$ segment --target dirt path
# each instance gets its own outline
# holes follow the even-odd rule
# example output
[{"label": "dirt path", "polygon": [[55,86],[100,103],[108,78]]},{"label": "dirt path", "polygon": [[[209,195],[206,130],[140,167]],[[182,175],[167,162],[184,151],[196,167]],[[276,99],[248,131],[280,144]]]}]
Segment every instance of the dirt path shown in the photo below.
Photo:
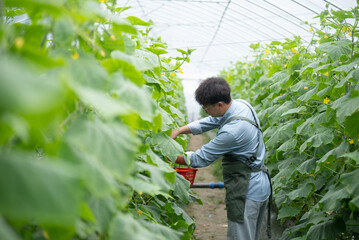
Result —
[{"label": "dirt path", "polygon": [[[196,223],[196,229],[194,233],[195,240],[225,240],[227,232],[227,217],[225,207],[225,189],[205,189],[192,189],[194,195],[202,200],[203,205],[196,203],[190,204],[185,211],[193,218]],[[218,182],[218,180],[212,175],[210,167],[207,167],[198,169],[195,180],[195,183],[201,183]],[[187,148],[189,150],[194,151],[198,149],[203,145],[204,137],[200,135],[191,136],[191,139]]]},{"label": "dirt path", "polygon": [[[194,233],[195,240],[226,240],[227,230],[227,214],[225,208],[225,189],[208,189],[204,188],[202,189],[192,189],[194,195],[202,201],[203,205],[196,203],[189,204],[186,211],[194,220],[196,223],[196,229]],[[211,172],[211,167],[200,168],[197,172],[195,182],[196,183],[201,183],[218,182]],[[277,209],[272,208],[271,216],[272,232],[272,239],[279,239],[284,229],[280,224],[279,220],[276,220],[278,212]],[[190,141],[187,147],[187,150],[194,151],[200,148],[205,141],[205,137],[201,135],[191,135]],[[267,214],[263,220],[261,232],[259,239],[262,240],[268,240],[266,235],[267,221]]]}]

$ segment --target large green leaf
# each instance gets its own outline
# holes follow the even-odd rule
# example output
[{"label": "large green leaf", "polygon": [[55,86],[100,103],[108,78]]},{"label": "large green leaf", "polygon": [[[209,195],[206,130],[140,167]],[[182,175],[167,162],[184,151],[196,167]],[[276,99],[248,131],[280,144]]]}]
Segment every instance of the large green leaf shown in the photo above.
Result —
[{"label": "large green leaf", "polygon": [[176,196],[180,199],[185,202],[188,202],[189,196],[189,195],[188,191],[190,186],[190,182],[188,181],[182,176],[178,174],[177,173],[176,178],[174,194]]},{"label": "large green leaf", "polygon": [[119,213],[113,220],[110,226],[109,239],[112,240],[124,239],[139,240],[144,240],[142,239],[151,240],[166,240],[170,239],[179,240],[181,235],[177,232],[159,224],[145,222],[141,220],[137,220],[133,217],[127,214]]},{"label": "large green leaf", "polygon": [[300,153],[301,153],[310,145],[313,147],[318,147],[325,144],[331,143],[335,136],[332,130],[327,128],[322,127],[323,131],[321,131],[312,136],[303,143],[300,147]]},{"label": "large green leaf", "polygon": [[12,152],[0,155],[0,210],[3,215],[12,220],[31,220],[35,219],[38,223],[54,224],[61,226],[73,226],[74,223],[80,212],[80,202],[82,197],[83,189],[81,181],[81,173],[78,168],[70,164],[50,159],[44,160],[40,160],[33,157],[33,153],[27,152]]},{"label": "large green leaf", "polygon": [[294,200],[295,200],[299,198],[307,198],[310,193],[314,190],[314,184],[310,183],[302,183],[304,184],[300,184],[295,190],[291,191],[288,195],[289,199]]},{"label": "large green leaf", "polygon": [[322,206],[323,211],[336,211],[339,206],[340,206],[340,202],[341,200],[349,197],[349,195],[345,188],[344,189],[342,185],[340,185],[337,187],[333,185],[331,186],[330,186],[328,191],[322,198],[319,202]]},{"label": "large green leaf", "polygon": [[321,163],[325,162],[328,158],[329,156],[334,155],[335,157],[339,157],[349,150],[349,144],[346,142],[342,142],[339,146],[331,150],[324,155],[318,162],[322,162]]},{"label": "large green leaf", "polygon": [[157,145],[163,155],[168,157],[173,161],[175,161],[178,155],[182,155],[184,152],[182,146],[174,140],[165,134],[163,133],[158,133],[153,137],[151,141],[152,145]]},{"label": "large green leaf", "polygon": [[157,56],[149,52],[141,51],[142,50],[138,50],[135,52],[135,56],[132,56],[124,53],[120,51],[114,51],[111,53],[111,57],[115,59],[119,59],[135,66],[137,70],[142,71],[151,70],[156,67],[159,67],[159,62]]},{"label": "large green leaf", "polygon": [[308,239],[315,240],[323,240],[321,239],[330,240],[335,240],[337,235],[341,233],[345,232],[346,228],[345,221],[341,218],[339,217],[332,220],[317,224],[312,226],[307,233]]},{"label": "large green leaf", "polygon": [[0,217],[0,239],[13,240],[20,240],[20,239],[16,234],[14,230],[7,224],[1,216]]},{"label": "large green leaf", "polygon": [[107,233],[112,219],[115,214],[116,210],[115,199],[110,196],[106,196],[108,197],[101,198],[91,197],[89,201],[89,205],[92,212],[96,220],[96,223],[101,233]]},{"label": "large green leaf", "polygon": [[359,208],[359,203],[358,199],[359,193],[359,183],[358,179],[359,169],[358,167],[357,169],[348,173],[343,174],[341,177],[343,183],[345,187],[345,188],[353,199],[351,202],[353,204],[358,208]]},{"label": "large green leaf", "polygon": [[132,171],[134,164],[134,158],[136,150],[137,150],[138,142],[137,138],[131,133],[127,126],[119,123],[105,123],[96,117],[94,120],[88,120],[83,118],[79,118],[71,124],[65,137],[66,141],[71,148],[80,153],[91,155],[95,161],[99,163],[112,174],[125,181]]},{"label": "large green leaf", "polygon": [[344,39],[337,41],[333,42],[329,42],[321,44],[319,48],[324,52],[328,53],[330,57],[333,61],[340,61],[340,58],[344,55],[348,55],[351,53],[351,49],[349,46],[351,45],[351,41],[350,41],[346,39]]},{"label": "large green leaf", "polygon": [[286,141],[276,150],[279,151],[284,151],[284,152],[288,150],[293,149],[295,148],[297,144],[297,140],[294,138],[292,139],[288,140],[290,141]]},{"label": "large green leaf", "polygon": [[25,61],[3,54],[0,55],[0,70],[1,74],[0,89],[0,109],[10,109],[19,112],[24,112],[28,114],[37,114],[55,107],[59,105],[63,96],[63,90],[58,80],[53,76],[49,74],[39,75],[36,68],[32,68],[27,65]]},{"label": "large green leaf", "polygon": [[146,171],[150,172],[150,176],[151,180],[152,183],[159,186],[162,191],[166,193],[169,193],[169,191],[174,189],[174,185],[170,184],[166,179],[165,176],[165,172],[160,169],[160,168],[156,166],[150,165],[146,163],[141,162],[137,162],[136,164],[138,169],[138,171]]},{"label": "large green leaf", "polygon": [[132,111],[134,111],[144,120],[151,122],[155,114],[156,106],[156,102],[152,99],[150,95],[145,88],[141,88],[129,81],[124,81],[118,80],[113,84],[111,93],[116,95],[117,98],[122,102],[126,102],[127,105],[131,107]]},{"label": "large green leaf", "polygon": [[340,123],[343,123],[346,117],[348,117],[355,113],[359,108],[359,96],[356,97],[348,99],[340,104],[337,104],[332,107],[337,110],[337,115],[336,113],[337,119]]},{"label": "large green leaf", "polygon": [[301,208],[300,206],[294,207],[290,206],[286,206],[284,207],[283,207],[279,209],[278,218],[279,219],[290,217],[293,217],[297,215],[301,212]]},{"label": "large green leaf", "polygon": [[84,87],[76,84],[75,90],[81,100],[87,105],[91,108],[93,108],[102,116],[110,119],[115,117],[120,116],[128,115],[134,112],[130,106],[126,102],[121,100],[115,99],[104,92],[90,88]]}]

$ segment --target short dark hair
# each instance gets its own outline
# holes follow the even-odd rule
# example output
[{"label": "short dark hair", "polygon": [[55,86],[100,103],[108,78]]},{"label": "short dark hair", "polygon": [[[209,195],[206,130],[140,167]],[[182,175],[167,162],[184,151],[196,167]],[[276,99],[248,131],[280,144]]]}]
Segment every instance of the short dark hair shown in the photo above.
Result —
[{"label": "short dark hair", "polygon": [[195,98],[198,103],[203,106],[207,105],[211,105],[221,101],[225,102],[227,104],[231,102],[230,89],[230,87],[228,83],[224,78],[220,77],[210,77],[201,82],[199,86],[196,90],[195,93]]}]

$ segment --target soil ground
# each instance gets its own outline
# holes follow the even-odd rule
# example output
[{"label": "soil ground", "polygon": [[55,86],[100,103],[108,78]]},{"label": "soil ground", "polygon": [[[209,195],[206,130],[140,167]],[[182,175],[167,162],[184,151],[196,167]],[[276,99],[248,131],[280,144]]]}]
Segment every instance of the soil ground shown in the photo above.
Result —
[{"label": "soil ground", "polygon": [[[227,215],[225,207],[225,189],[193,188],[192,190],[193,194],[203,202],[203,206],[197,203],[192,203],[187,206],[186,211],[194,220],[196,224],[196,229],[193,236],[196,240],[227,240]],[[211,166],[198,169],[194,183],[201,183],[218,182],[218,179],[211,173]],[[284,229],[280,225],[278,220],[276,220],[277,216],[276,208],[271,214],[272,234],[272,239],[278,239],[281,235]],[[206,136],[200,135],[192,135],[186,150],[194,151],[200,148],[206,141]],[[267,222],[267,214],[263,220],[261,232],[260,240],[267,240],[266,232]]]}]

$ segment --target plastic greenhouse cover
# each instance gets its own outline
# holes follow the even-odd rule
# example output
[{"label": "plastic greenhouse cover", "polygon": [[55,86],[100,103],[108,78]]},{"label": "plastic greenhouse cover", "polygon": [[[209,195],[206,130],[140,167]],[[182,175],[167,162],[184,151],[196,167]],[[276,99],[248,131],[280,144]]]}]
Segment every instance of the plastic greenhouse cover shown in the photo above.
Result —
[{"label": "plastic greenhouse cover", "polygon": [[349,10],[357,5],[355,0],[130,0],[119,2],[120,6],[132,6],[122,14],[126,15],[134,15],[148,21],[151,20],[155,23],[151,33],[153,37],[161,36],[163,41],[168,43],[169,49],[169,54],[173,55],[177,54],[175,48],[192,48],[196,49],[191,56],[191,62],[186,64],[182,67],[184,74],[182,75],[189,120],[198,119],[199,105],[194,101],[193,93],[197,86],[199,81],[211,76],[215,76],[231,62],[242,61],[251,57],[250,43],[260,43],[264,45],[275,40],[281,41],[294,36],[299,36],[305,41],[310,41],[312,34],[308,31],[310,26],[304,23],[308,21],[314,29],[319,28],[319,21],[313,18],[321,13],[329,4],[329,9],[340,10]]}]

